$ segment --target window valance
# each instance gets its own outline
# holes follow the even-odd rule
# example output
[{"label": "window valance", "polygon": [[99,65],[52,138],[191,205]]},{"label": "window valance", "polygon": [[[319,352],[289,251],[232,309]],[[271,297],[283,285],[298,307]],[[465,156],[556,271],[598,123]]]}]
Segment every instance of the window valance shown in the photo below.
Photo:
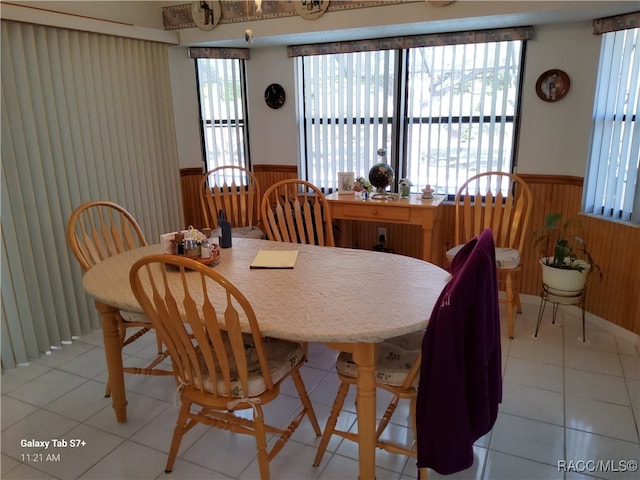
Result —
[{"label": "window valance", "polygon": [[250,59],[250,50],[246,48],[224,48],[202,47],[192,47],[188,49],[189,58],[195,59],[199,58],[222,59],[239,59],[246,60]]},{"label": "window valance", "polygon": [[593,33],[598,34],[640,27],[640,11],[627,14],[609,17],[593,20]]},{"label": "window valance", "polygon": [[347,53],[371,51],[402,49],[421,47],[505,41],[516,40],[528,40],[533,38],[535,29],[531,26],[448,33],[442,33],[373,39],[288,46],[287,51],[289,57]]}]

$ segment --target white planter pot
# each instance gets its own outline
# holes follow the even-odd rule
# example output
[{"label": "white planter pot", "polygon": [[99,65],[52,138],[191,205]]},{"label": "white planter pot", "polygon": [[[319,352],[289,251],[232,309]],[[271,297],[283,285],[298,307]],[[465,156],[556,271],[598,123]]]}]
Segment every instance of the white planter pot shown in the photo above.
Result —
[{"label": "white planter pot", "polygon": [[542,267],[542,282],[548,287],[549,293],[564,296],[572,296],[577,294],[583,290],[587,276],[591,267],[588,263],[578,260],[574,263],[578,264],[583,268],[582,271],[556,268],[546,265],[546,257],[539,260]]}]

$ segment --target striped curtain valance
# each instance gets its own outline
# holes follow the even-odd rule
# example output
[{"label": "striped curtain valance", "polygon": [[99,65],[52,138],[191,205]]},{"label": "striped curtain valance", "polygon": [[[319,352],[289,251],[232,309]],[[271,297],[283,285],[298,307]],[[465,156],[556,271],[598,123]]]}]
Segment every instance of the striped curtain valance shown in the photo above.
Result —
[{"label": "striped curtain valance", "polygon": [[190,47],[188,51],[189,58],[194,59],[202,58],[213,59],[237,59],[246,60],[250,59],[250,49],[242,48],[223,48],[201,47]]},{"label": "striped curtain valance", "polygon": [[593,20],[593,34],[599,35],[604,33],[640,27],[640,11],[627,14],[609,17]]},{"label": "striped curtain valance", "polygon": [[534,38],[534,27],[528,26],[498,29],[431,34],[351,41],[287,46],[287,57],[349,53],[358,52],[403,49],[423,47],[468,44],[520,40],[528,40]]}]

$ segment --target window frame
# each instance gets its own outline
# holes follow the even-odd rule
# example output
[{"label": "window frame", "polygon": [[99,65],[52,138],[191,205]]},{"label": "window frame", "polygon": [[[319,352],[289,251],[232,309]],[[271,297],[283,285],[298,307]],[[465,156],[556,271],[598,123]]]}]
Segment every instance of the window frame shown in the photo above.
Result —
[{"label": "window frame", "polygon": [[[251,170],[251,157],[249,135],[248,102],[246,74],[246,58],[211,58],[195,57],[194,64],[197,96],[202,158],[206,172],[220,166],[240,166]],[[240,118],[217,118],[205,119],[203,113],[204,109],[203,104],[200,74],[198,62],[210,60],[238,63],[239,85],[239,91],[242,96],[240,103],[242,110]],[[208,153],[207,136],[207,129],[226,128],[230,126],[241,129],[241,135],[235,134],[235,138],[242,140],[237,151],[232,155],[225,156],[222,162],[217,158],[211,159]],[[227,157],[237,161],[226,161]]]},{"label": "window frame", "polygon": [[[640,104],[640,93],[633,89],[640,79],[640,27],[633,25],[627,28],[596,32],[602,34],[601,47],[593,108],[590,144],[581,204],[582,212],[604,220],[640,225],[640,158],[633,164],[634,155],[640,157],[640,126],[637,109]],[[628,30],[635,30],[634,44],[630,47],[626,38],[621,37],[631,34]],[[620,49],[621,58],[616,56],[616,47]],[[620,175],[620,169],[624,169],[626,175]],[[623,89],[627,81],[628,90]],[[618,72],[617,79],[612,75]],[[623,150],[626,142],[626,155]],[[621,101],[620,96],[624,96],[625,100]]]},{"label": "window frame", "polygon": [[[394,71],[396,80],[392,86],[394,93],[394,112],[388,116],[379,116],[371,117],[359,116],[349,117],[349,125],[360,123],[373,123],[390,128],[389,139],[385,145],[379,145],[387,148],[388,156],[396,174],[392,190],[396,191],[397,180],[406,177],[412,160],[407,157],[408,143],[410,135],[408,131],[412,125],[428,122],[433,125],[466,125],[483,127],[483,121],[491,123],[497,121],[512,125],[509,145],[505,152],[510,165],[502,170],[509,173],[515,173],[517,166],[517,156],[521,123],[522,89],[524,78],[524,65],[526,54],[527,38],[513,38],[507,40],[520,41],[517,68],[517,81],[513,87],[515,91],[513,111],[503,116],[500,111],[494,111],[490,114],[441,116],[410,116],[409,111],[409,55],[409,49],[413,47],[394,49],[396,56]],[[308,119],[305,102],[305,53],[294,55],[300,57],[296,65],[300,111],[299,112],[300,154],[299,169],[304,178],[309,181],[315,181],[309,174],[310,168],[309,142],[307,136],[306,121],[317,122],[315,118]],[[325,116],[318,120],[330,125],[337,123],[347,123],[344,117]],[[319,184],[326,194],[336,190],[329,179],[327,185]],[[481,42],[463,42],[464,45],[493,43],[493,40]],[[456,194],[450,186],[448,191],[444,190],[437,193],[448,193],[451,198]],[[290,47],[304,51],[304,47]],[[500,138],[504,138],[504,133],[500,133]],[[461,177],[455,185],[462,182]],[[497,38],[496,42],[504,40]],[[362,172],[356,172],[357,177]],[[417,151],[414,155],[421,154]]]}]

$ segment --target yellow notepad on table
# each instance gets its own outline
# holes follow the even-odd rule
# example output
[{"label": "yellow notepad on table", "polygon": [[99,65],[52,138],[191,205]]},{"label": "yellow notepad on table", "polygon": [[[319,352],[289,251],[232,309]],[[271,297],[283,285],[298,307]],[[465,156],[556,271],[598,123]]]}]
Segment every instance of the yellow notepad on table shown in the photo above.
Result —
[{"label": "yellow notepad on table", "polygon": [[297,258],[298,252],[297,250],[287,251],[282,251],[260,250],[253,261],[250,266],[251,269],[290,269],[294,268]]}]

